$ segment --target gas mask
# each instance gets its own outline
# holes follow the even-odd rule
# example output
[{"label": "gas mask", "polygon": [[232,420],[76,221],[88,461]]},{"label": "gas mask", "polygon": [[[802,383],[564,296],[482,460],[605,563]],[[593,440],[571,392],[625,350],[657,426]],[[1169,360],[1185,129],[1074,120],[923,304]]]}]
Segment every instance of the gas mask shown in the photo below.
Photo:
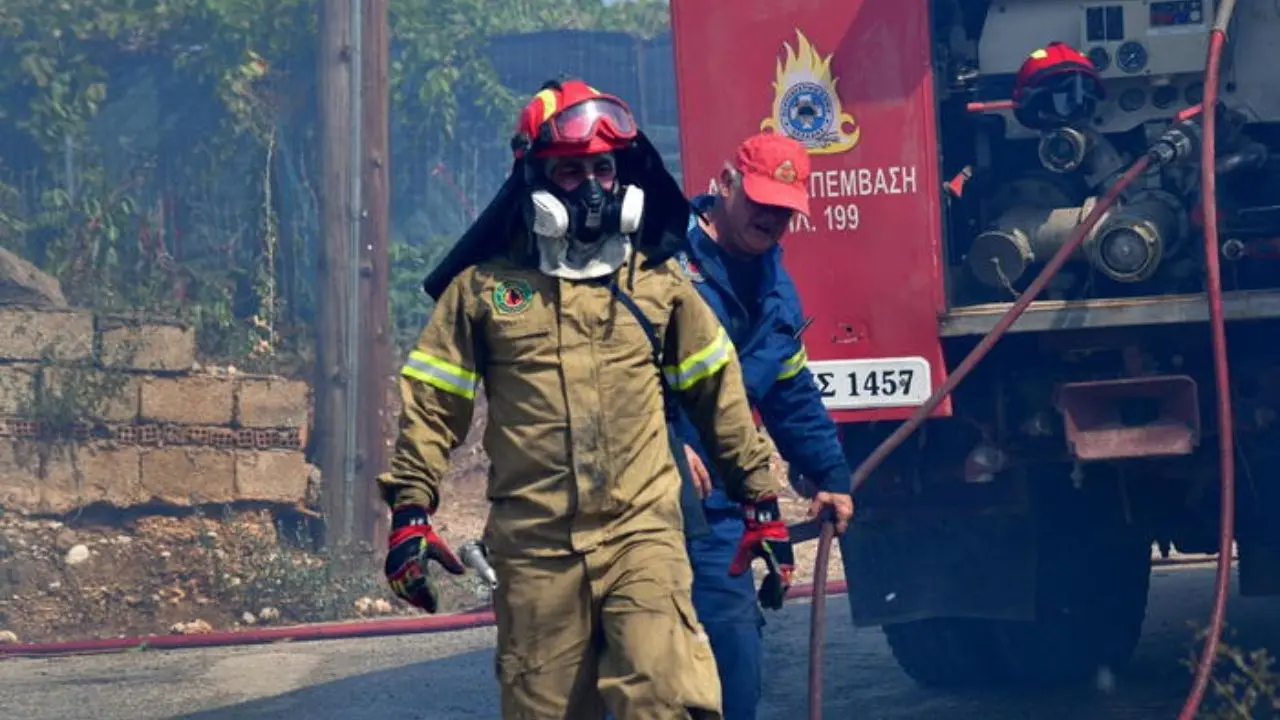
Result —
[{"label": "gas mask", "polygon": [[551,276],[576,280],[605,277],[615,271],[630,258],[632,249],[630,235],[638,230],[643,212],[644,194],[638,186],[625,186],[620,193],[605,191],[596,178],[588,178],[570,193],[554,188],[540,188],[530,193],[528,206],[539,257],[539,269]]},{"label": "gas mask", "polygon": [[588,248],[607,238],[635,233],[639,228],[643,213],[644,194],[642,189],[632,185],[624,186],[620,193],[606,191],[596,178],[588,178],[569,193],[552,186],[536,189],[530,195],[533,231],[536,235],[550,239],[566,239],[572,244]]}]

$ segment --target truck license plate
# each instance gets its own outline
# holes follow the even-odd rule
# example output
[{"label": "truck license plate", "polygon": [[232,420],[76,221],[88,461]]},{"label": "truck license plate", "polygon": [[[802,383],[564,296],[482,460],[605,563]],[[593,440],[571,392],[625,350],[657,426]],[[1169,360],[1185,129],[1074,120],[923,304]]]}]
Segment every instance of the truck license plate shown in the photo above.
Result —
[{"label": "truck license plate", "polygon": [[923,357],[907,357],[828,361],[811,361],[808,366],[822,395],[825,407],[835,410],[911,406],[921,405],[932,393],[932,379],[929,362]]}]

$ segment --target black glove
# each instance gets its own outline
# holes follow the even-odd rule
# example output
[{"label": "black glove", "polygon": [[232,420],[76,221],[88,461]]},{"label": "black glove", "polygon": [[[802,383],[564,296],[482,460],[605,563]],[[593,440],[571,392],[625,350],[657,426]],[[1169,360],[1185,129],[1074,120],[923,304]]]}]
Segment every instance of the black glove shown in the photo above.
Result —
[{"label": "black glove", "polygon": [[461,575],[466,571],[464,566],[442,538],[434,531],[425,507],[405,504],[394,509],[385,565],[385,574],[394,593],[403,600],[430,613],[438,611],[439,593],[428,574],[427,561],[435,561],[452,574]]}]

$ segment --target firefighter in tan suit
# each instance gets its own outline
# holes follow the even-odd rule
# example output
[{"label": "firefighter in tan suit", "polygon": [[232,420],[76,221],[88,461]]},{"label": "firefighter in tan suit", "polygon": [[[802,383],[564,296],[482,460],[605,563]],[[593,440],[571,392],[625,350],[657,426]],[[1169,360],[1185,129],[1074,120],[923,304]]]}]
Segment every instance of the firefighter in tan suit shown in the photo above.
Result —
[{"label": "firefighter in tan suit", "polygon": [[671,231],[684,232],[689,205],[621,101],[574,80],[545,85],[520,117],[512,178],[427,284],[438,304],[402,372],[403,414],[391,470],[378,479],[394,515],[386,568],[391,586],[406,600],[434,613],[438,599],[427,577],[428,559],[461,573],[457,558],[431,528],[450,452],[465,436],[482,379],[489,407],[484,445],[492,463],[488,487],[491,510],[483,539],[500,582],[493,596],[498,628],[496,670],[502,690],[502,717],[507,720],[589,720],[610,713],[619,720],[721,718],[721,691],[707,636],[694,614],[680,500],[680,480],[668,432],[661,378],[694,420],[725,477],[729,493],[750,513],[755,503],[775,501],[778,488],[769,473],[771,447],[755,429],[734,349],[715,316],[663,249]]}]

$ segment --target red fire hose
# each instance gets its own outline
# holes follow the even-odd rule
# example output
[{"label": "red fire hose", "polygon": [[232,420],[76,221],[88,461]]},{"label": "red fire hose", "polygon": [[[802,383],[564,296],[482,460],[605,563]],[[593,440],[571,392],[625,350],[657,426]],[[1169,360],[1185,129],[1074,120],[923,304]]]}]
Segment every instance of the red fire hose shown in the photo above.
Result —
[{"label": "red fire hose", "polygon": [[1203,700],[1215,662],[1225,618],[1230,576],[1235,514],[1234,431],[1219,259],[1218,209],[1216,198],[1216,111],[1219,91],[1221,57],[1226,40],[1226,34],[1236,4],[1235,0],[1220,0],[1209,40],[1204,83],[1200,180],[1204,223],[1204,249],[1217,400],[1221,486],[1219,551],[1215,581],[1214,603],[1209,629],[1197,667],[1193,687],[1177,720],[1193,720]]},{"label": "red fire hose", "polygon": [[185,649],[317,640],[327,640],[422,633],[439,633],[493,625],[493,613],[486,609],[476,609],[462,613],[448,615],[266,628],[185,635],[164,635],[78,640],[48,643],[27,643],[0,645],[0,659],[16,657],[73,655],[117,652],[142,649]]},{"label": "red fire hose", "polygon": [[[81,640],[47,643],[28,643],[0,645],[0,660],[13,657],[59,656],[119,652],[142,649],[183,649],[358,638],[413,634],[433,634],[492,626],[495,622],[492,610],[482,607],[460,613],[436,616],[386,619],[218,632],[190,635],[163,635]],[[816,586],[807,584],[790,587],[786,599],[800,599],[812,597]],[[848,586],[842,581],[827,585],[827,592],[833,594],[845,592]]]},{"label": "red fire hose", "polygon": [[[1219,5],[1208,48],[1204,85],[1201,156],[1201,199],[1203,207],[1207,297],[1211,324],[1219,430],[1221,505],[1219,551],[1212,618],[1191,691],[1177,720],[1193,720],[1203,700],[1223,627],[1229,585],[1234,527],[1234,439],[1219,260],[1215,171],[1215,119],[1221,55],[1235,0],[1225,0]],[[1153,159],[1144,154],[1116,181],[998,322],[919,409],[875,449],[856,469],[851,480],[851,493],[855,493],[879,465],[911,435],[974,368],[1048,284],[1125,188],[1145,172]],[[822,641],[824,634],[827,561],[834,536],[834,525],[824,521],[819,541],[815,571],[810,633],[808,718],[816,720],[822,719]]]}]

